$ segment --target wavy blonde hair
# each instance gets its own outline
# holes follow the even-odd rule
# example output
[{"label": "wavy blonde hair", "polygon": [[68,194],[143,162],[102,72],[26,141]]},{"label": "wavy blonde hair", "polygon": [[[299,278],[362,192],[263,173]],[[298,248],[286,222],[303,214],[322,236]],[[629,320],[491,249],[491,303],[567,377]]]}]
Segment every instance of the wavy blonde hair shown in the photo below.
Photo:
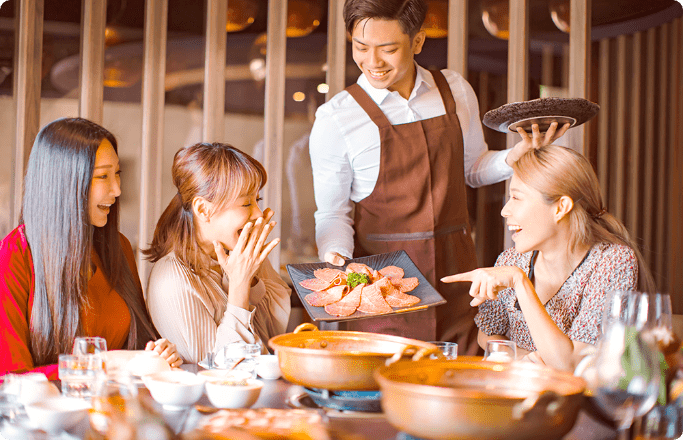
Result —
[{"label": "wavy blonde hair", "polygon": [[568,213],[570,225],[570,246],[573,251],[580,245],[592,246],[602,242],[618,244],[630,247],[636,255],[639,266],[639,282],[641,290],[654,291],[654,280],[636,244],[632,239],[626,227],[604,207],[598,179],[589,161],[581,154],[571,149],[554,145],[550,145],[536,149],[532,149],[522,156],[512,166],[514,173],[527,185],[539,191],[548,204],[556,202],[563,196],[570,197],[574,203],[572,210]]}]

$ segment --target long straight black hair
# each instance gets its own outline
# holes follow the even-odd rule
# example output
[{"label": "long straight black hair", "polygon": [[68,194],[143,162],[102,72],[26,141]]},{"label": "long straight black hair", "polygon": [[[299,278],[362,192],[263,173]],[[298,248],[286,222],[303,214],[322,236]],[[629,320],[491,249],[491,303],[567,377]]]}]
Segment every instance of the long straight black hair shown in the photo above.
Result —
[{"label": "long straight black hair", "polygon": [[103,274],[126,303],[131,315],[127,349],[143,349],[146,342],[159,336],[151,322],[137,277],[131,270],[122,248],[118,229],[119,217],[119,199],[111,206],[106,226],[96,227],[91,224],[89,212],[90,193],[97,149],[106,138],[117,152],[116,138],[101,126],[82,118],[67,118],[54,121],[43,128],[38,134],[31,151],[24,183],[24,194],[20,224],[24,224],[32,259],[35,279],[34,302],[31,311],[30,334],[31,351],[35,366],[58,362],[58,354],[70,352],[75,337],[82,334],[80,315],[87,305],[86,292],[92,265],[91,253],[94,249],[102,263]]}]

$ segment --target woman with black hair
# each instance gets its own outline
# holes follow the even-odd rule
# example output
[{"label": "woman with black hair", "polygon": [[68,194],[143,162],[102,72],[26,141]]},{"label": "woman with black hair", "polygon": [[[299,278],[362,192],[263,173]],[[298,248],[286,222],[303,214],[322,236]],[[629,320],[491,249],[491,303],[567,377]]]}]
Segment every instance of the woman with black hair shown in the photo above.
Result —
[{"label": "woman with black hair", "polygon": [[159,337],[146,308],[130,242],[118,230],[119,217],[120,173],[116,139],[109,131],[90,121],[78,118],[66,118],[54,121],[43,128],[37,136],[31,152],[24,182],[25,186],[20,224],[0,244],[0,328],[5,336],[0,341],[0,372],[40,371],[52,379],[57,379],[57,362],[59,354],[70,352],[76,336],[99,336],[105,338],[109,349],[140,349],[155,350],[173,366],[181,364],[174,345]]}]

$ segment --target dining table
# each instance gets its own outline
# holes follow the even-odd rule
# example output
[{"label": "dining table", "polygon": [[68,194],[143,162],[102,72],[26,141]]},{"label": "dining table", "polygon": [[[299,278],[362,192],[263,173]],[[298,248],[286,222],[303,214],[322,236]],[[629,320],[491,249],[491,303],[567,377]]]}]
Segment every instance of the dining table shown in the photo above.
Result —
[{"label": "dining table", "polygon": [[[330,432],[337,434],[336,438],[346,438],[376,440],[419,440],[394,428],[381,413],[370,413],[319,408],[326,429]],[[181,410],[168,410],[155,403],[157,410],[171,430],[178,434],[188,433],[200,426],[205,419],[213,416],[212,406],[205,393],[195,405]],[[258,399],[252,408],[292,409],[298,397],[307,392],[304,387],[291,383],[283,378],[272,380],[263,380],[264,384]],[[9,440],[18,439],[78,440],[83,438],[88,429],[88,418],[71,430],[55,435],[48,435],[41,431],[20,426],[9,426],[6,422],[0,430],[0,438]],[[616,438],[616,431],[605,424],[598,421],[589,415],[587,409],[582,409],[574,427],[562,440],[610,440]],[[186,371],[196,373],[205,369],[195,364],[185,364],[180,367]],[[148,392],[143,386],[139,392]]]}]

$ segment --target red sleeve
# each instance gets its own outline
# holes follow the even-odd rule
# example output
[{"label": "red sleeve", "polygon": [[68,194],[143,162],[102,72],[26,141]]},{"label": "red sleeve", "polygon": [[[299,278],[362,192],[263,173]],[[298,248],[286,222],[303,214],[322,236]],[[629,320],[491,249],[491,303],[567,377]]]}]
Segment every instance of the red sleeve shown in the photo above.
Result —
[{"label": "red sleeve", "polygon": [[32,371],[45,373],[49,379],[53,380],[58,378],[57,364],[42,366],[36,369],[29,349],[30,311],[33,302],[34,282],[33,266],[30,252],[24,231],[23,224],[11,232],[0,244],[0,330],[4,334],[0,339],[0,374],[7,372],[23,372]]}]

